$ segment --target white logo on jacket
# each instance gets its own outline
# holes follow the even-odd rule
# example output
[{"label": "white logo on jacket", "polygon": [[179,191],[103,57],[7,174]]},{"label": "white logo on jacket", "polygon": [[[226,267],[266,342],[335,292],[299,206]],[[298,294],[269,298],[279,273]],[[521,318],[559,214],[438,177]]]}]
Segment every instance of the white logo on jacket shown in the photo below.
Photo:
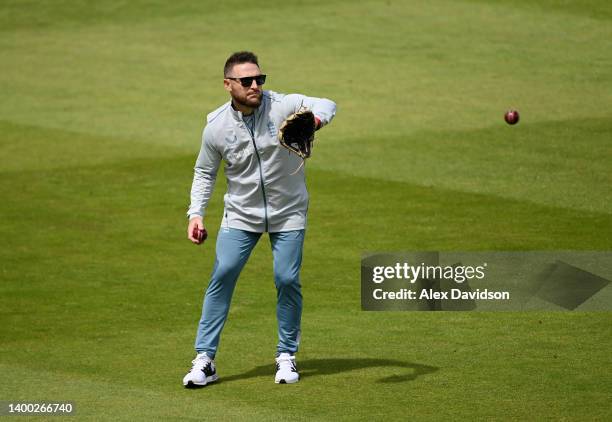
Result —
[{"label": "white logo on jacket", "polygon": [[252,144],[246,144],[245,147],[237,151],[233,150],[229,150],[227,154],[227,160],[230,164],[238,162],[253,154],[254,150]]}]

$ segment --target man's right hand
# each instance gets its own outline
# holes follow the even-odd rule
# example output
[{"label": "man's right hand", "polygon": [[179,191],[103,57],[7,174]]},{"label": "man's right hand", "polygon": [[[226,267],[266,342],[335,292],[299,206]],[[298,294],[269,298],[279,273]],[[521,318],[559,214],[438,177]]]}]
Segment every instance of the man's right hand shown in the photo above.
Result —
[{"label": "man's right hand", "polygon": [[197,216],[190,219],[187,232],[189,240],[196,244],[202,244],[207,237],[207,232],[204,226],[202,217]]}]

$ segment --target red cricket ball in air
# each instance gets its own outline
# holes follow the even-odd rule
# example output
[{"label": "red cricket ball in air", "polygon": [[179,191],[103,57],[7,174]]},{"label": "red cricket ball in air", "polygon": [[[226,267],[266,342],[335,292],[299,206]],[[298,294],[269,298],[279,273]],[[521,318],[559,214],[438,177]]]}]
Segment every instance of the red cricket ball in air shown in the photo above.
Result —
[{"label": "red cricket ball in air", "polygon": [[510,125],[513,125],[518,123],[520,118],[518,110],[509,110],[505,113],[504,117],[505,121]]}]

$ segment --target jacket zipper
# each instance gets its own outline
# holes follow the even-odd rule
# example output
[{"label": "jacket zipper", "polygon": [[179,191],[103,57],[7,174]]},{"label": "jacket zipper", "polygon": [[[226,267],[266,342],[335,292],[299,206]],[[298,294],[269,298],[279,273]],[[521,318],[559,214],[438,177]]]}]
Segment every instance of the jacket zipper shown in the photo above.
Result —
[{"label": "jacket zipper", "polygon": [[265,188],[261,161],[254,135],[255,127],[256,129],[256,125],[255,114],[253,117],[253,133],[249,130],[247,124],[247,130],[251,136],[259,166],[259,169],[261,184],[264,206],[265,231],[268,232],[268,224],[267,200]]}]

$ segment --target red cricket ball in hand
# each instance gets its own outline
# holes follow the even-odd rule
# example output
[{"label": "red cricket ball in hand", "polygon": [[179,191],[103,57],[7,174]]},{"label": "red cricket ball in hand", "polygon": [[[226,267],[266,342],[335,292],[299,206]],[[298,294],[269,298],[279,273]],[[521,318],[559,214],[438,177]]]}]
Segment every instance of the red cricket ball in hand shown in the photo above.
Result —
[{"label": "red cricket ball in hand", "polygon": [[520,119],[519,112],[516,110],[509,110],[505,113],[504,117],[505,121],[510,125],[513,125],[519,122],[519,117]]},{"label": "red cricket ball in hand", "polygon": [[205,228],[200,229],[199,230],[197,226],[193,228],[192,237],[198,240],[198,244],[204,243],[202,242],[207,239],[207,232]]}]

